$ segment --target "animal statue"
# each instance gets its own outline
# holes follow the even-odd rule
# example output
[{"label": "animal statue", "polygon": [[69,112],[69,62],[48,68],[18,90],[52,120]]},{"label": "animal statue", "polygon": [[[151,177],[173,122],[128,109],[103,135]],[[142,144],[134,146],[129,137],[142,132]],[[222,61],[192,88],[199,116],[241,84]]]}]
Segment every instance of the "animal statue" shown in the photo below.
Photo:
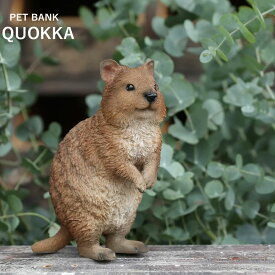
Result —
[{"label": "animal statue", "polygon": [[[80,256],[100,261],[108,261],[116,259],[116,253],[127,253],[132,254],[148,252],[146,245],[139,241],[125,239],[135,219],[137,208],[141,201],[143,192],[155,184],[160,160],[161,142],[161,132],[159,124],[163,121],[166,114],[166,110],[163,97],[154,78],[154,61],[150,61],[141,66],[133,68],[120,65],[113,60],[106,60],[100,63],[100,72],[105,85],[100,108],[95,115],[82,121],[72,128],[59,145],[51,166],[50,181],[50,194],[55,211],[61,226],[57,234],[50,238],[37,242],[31,246],[34,253],[53,253],[67,245],[71,240],[75,240]],[[102,234],[105,238],[105,247],[100,246],[99,241]]]}]

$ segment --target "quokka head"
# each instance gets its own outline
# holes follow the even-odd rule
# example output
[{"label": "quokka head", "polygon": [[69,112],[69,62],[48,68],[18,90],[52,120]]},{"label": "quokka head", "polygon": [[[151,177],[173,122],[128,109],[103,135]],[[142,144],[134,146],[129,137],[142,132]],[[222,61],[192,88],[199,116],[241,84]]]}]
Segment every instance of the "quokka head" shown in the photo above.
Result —
[{"label": "quokka head", "polygon": [[105,87],[101,104],[101,109],[105,119],[110,123],[119,126],[128,125],[135,121],[146,121],[152,123],[160,123],[164,118],[166,114],[166,108],[164,102],[164,98],[162,94],[159,90],[158,86],[154,78],[154,61],[150,61],[138,67],[130,68],[126,66],[122,66],[113,60],[112,59],[101,61],[100,68],[101,77],[105,83]]}]

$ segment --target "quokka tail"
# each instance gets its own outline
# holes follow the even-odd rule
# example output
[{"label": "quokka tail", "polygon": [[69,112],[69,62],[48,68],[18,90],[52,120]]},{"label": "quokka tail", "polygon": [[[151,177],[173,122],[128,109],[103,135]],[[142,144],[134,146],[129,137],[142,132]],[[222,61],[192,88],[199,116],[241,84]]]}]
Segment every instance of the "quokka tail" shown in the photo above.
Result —
[{"label": "quokka tail", "polygon": [[61,249],[67,245],[72,239],[71,235],[70,234],[67,229],[63,226],[62,225],[59,231],[58,231],[56,235],[47,239],[39,241],[35,243],[31,246],[32,251],[35,253],[52,253],[57,251]]}]

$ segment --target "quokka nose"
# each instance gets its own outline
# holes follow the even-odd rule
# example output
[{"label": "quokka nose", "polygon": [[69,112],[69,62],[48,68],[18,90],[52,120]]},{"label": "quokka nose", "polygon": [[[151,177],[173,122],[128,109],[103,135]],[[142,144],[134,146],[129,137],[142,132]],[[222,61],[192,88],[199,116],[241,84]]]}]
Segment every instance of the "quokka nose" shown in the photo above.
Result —
[{"label": "quokka nose", "polygon": [[147,101],[150,103],[154,102],[157,97],[157,93],[150,92],[146,92],[143,94]]}]

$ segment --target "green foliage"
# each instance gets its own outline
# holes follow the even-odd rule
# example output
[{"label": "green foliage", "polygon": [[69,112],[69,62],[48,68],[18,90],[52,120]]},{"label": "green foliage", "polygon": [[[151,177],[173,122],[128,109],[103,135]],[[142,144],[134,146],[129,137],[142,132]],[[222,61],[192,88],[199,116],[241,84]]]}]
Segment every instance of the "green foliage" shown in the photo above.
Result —
[{"label": "green foliage", "polygon": [[[229,1],[204,0],[192,1],[173,1],[161,0],[173,11],[172,15],[165,19],[158,17],[152,18],[152,28],[160,38],[154,40],[148,37],[138,37],[135,32],[128,32],[117,48],[120,63],[131,67],[142,64],[148,58],[155,60],[155,76],[159,86],[164,95],[168,113],[165,123],[169,123],[168,132],[164,135],[158,181],[152,190],[147,190],[139,207],[137,219],[131,235],[152,243],[162,244],[197,243],[235,244],[246,243],[275,243],[275,208],[274,204],[275,182],[275,145],[273,141],[274,133],[275,98],[273,89],[275,57],[274,51],[273,24],[271,20],[266,18],[266,14],[274,14],[275,2],[266,0],[250,0],[251,7],[241,7],[238,11],[234,11]],[[174,72],[173,58],[183,57],[186,52],[196,53],[203,66],[204,72],[197,83],[191,83],[181,74]],[[92,95],[87,98],[88,106],[93,114],[100,98]],[[189,40],[196,42],[196,47],[189,48]],[[100,7],[107,7],[104,1],[100,1]],[[120,19],[115,19],[113,23],[120,25]],[[119,12],[114,3],[114,13]],[[126,23],[131,19],[124,18]]]},{"label": "green foliage", "polygon": [[[114,57],[123,65],[136,66],[145,62],[147,58],[155,59],[155,74],[156,80],[165,98],[168,114],[165,122],[169,127],[163,138],[160,167],[157,182],[151,190],[147,190],[139,207],[136,221],[131,236],[153,244],[206,244],[275,243],[275,173],[275,146],[274,137],[275,121],[274,90],[275,40],[273,36],[273,23],[266,15],[275,14],[275,0],[249,0],[251,7],[242,7],[236,12],[228,0],[161,0],[172,12],[167,18],[153,17],[151,24],[158,38],[143,37],[137,24],[138,15],[150,4],[150,0],[135,1],[129,0],[103,0],[96,3],[96,13],[82,6],[79,12],[81,18],[91,35],[97,39],[105,40],[115,36],[123,37]],[[53,121],[46,130],[40,116],[29,116],[27,108],[35,102],[36,94],[31,90],[32,84],[43,81],[43,77],[36,74],[34,65],[25,70],[18,64],[21,50],[19,42],[8,43],[0,37],[0,163],[5,169],[1,168],[0,207],[0,238],[4,244],[29,244],[48,235],[53,236],[58,229],[53,211],[47,211],[29,203],[30,191],[21,185],[27,175],[44,193],[43,199],[50,202],[48,190],[48,170],[50,162],[60,140],[61,126]],[[174,71],[174,60],[183,56],[189,51],[202,63],[203,71],[199,81],[192,83],[181,74]],[[61,61],[54,58],[36,41],[33,49],[38,61],[51,66],[57,66]],[[22,155],[11,142],[12,134],[31,144],[31,149]],[[93,115],[99,107],[101,94],[87,96],[88,115]],[[5,182],[18,168],[23,170],[22,177],[17,180],[15,186],[6,186]],[[15,129],[11,120],[18,114],[22,115],[25,121]],[[83,46],[78,40],[70,40],[65,44],[80,50]],[[98,86],[102,91],[102,81]]]},{"label": "green foliage", "polygon": [[[29,196],[29,191],[21,186],[23,181],[30,173],[32,180],[43,190],[48,188],[47,182],[48,178],[47,174],[49,163],[58,144],[61,132],[60,124],[52,123],[47,131],[43,132],[44,128],[42,119],[38,116],[29,116],[26,107],[32,104],[36,97],[35,92],[27,89],[32,86],[30,80],[36,80],[40,77],[26,71],[18,64],[20,56],[21,48],[19,42],[15,39],[11,44],[0,37],[0,158],[1,169],[0,188],[0,234],[1,244],[27,244],[32,242],[38,238],[42,237],[44,229],[52,225],[55,219],[54,215],[36,207],[26,204]],[[31,149],[26,153],[21,154],[11,141],[12,134],[22,141],[31,143]],[[46,62],[45,61],[45,55],[40,45],[36,41],[35,46],[36,55],[41,62],[49,63],[52,58],[48,57]],[[20,169],[21,175],[17,180],[14,187],[6,184],[13,175],[19,172]],[[15,128],[13,122],[13,118],[19,114],[26,120]],[[4,158],[8,155],[10,160]],[[44,143],[41,144],[41,138]]]}]

